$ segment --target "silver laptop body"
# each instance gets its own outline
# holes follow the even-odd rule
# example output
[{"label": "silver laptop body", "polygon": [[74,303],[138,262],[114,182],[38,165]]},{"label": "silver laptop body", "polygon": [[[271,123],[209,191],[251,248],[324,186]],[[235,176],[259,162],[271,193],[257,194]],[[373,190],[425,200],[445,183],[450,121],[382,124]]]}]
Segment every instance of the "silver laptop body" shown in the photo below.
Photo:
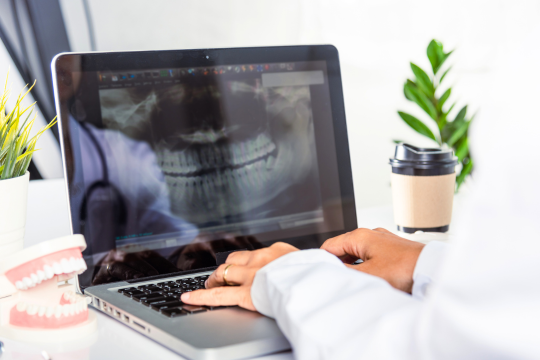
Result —
[{"label": "silver laptop body", "polygon": [[289,349],[290,345],[273,319],[236,307],[191,307],[178,303],[181,293],[202,288],[206,277],[234,251],[259,249],[282,240],[303,249],[319,247],[326,239],[356,228],[356,217],[338,55],[333,45],[313,46],[128,52],[66,53],[57,55],[52,62],[52,71],[72,229],[73,233],[84,233],[88,246],[84,254],[89,269],[78,277],[79,291],[92,298],[93,307],[183,356],[193,359],[242,359]]}]

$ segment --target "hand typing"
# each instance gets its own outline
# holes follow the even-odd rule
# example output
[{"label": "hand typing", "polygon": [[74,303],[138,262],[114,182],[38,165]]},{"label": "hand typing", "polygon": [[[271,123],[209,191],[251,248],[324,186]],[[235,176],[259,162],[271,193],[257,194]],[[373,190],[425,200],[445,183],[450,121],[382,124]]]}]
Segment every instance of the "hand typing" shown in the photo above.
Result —
[{"label": "hand typing", "polygon": [[[413,281],[412,277],[417,260],[425,244],[423,244],[402,238],[385,229],[379,228],[372,230],[361,228],[327,240],[321,248],[339,257],[350,268],[382,278],[387,281],[395,288],[410,293],[412,289]],[[363,259],[363,263],[356,265],[352,265],[357,259]]]},{"label": "hand typing", "polygon": [[[198,290],[183,294],[181,300],[187,304],[216,306],[223,305],[236,305],[251,310],[256,310],[251,299],[251,286],[257,271],[272,261],[284,255],[294,251],[298,251],[298,249],[291,245],[278,242],[267,248],[251,251],[240,251],[232,253],[227,257],[226,263],[221,265],[211,274],[206,283],[206,290]],[[226,279],[228,283],[236,286],[225,286],[224,272],[227,269]]]}]

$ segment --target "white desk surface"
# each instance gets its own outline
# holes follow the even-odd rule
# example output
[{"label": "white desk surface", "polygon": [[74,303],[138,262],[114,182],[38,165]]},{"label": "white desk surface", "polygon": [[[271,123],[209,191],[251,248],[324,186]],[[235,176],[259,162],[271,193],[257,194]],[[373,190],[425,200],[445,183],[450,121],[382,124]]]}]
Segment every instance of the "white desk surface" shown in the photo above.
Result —
[{"label": "white desk surface", "polygon": [[[22,359],[43,360],[42,351],[46,350],[52,360],[83,359],[105,360],[110,359],[184,359],[182,357],[144,336],[132,330],[118,321],[92,309],[96,313],[98,320],[98,331],[92,338],[83,340],[79,343],[48,345],[33,345],[0,338],[4,345],[4,353],[0,355],[0,360],[15,359]],[[39,242],[52,239],[70,234],[69,221],[65,185],[62,179],[56,180],[32,181],[29,188],[28,208],[25,241],[25,246],[30,246]],[[373,228],[383,227],[395,232],[391,205],[358,210],[359,227]],[[420,238],[416,236],[405,236],[412,239],[422,241],[437,240],[446,240],[449,236],[445,234],[426,234]],[[258,358],[268,360],[276,360],[295,359],[290,351]]]}]

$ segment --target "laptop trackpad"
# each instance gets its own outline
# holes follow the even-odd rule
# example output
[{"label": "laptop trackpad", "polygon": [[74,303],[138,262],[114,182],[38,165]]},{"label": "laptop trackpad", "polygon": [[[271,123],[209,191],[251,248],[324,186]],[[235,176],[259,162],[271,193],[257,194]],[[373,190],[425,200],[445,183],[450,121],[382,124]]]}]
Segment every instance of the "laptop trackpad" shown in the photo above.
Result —
[{"label": "laptop trackpad", "polygon": [[[235,307],[171,319],[167,319],[168,323],[165,330],[182,340],[197,348],[217,348],[231,346],[238,346],[247,342],[270,341],[282,341],[287,342],[275,321],[258,313]],[[283,347],[284,350],[289,347]]]}]

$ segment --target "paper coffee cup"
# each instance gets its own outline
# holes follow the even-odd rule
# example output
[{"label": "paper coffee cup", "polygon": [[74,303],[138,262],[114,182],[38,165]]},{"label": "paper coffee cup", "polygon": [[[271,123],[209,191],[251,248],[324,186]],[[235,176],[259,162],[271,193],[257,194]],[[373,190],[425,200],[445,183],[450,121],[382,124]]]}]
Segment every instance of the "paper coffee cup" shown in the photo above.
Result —
[{"label": "paper coffee cup", "polygon": [[396,146],[394,158],[389,159],[392,167],[391,182],[393,199],[394,217],[398,230],[408,233],[413,233],[417,231],[432,232],[444,232],[448,231],[451,220],[456,175],[455,170],[457,159],[451,150],[419,148],[407,144],[401,143]]}]

